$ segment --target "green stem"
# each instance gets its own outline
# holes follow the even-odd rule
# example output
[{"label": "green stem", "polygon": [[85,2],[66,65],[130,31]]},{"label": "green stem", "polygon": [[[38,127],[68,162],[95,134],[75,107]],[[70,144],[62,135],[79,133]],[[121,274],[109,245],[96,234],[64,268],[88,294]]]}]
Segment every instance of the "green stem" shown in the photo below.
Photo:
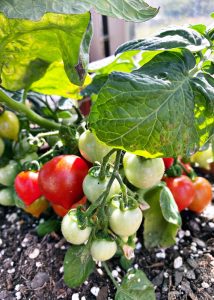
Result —
[{"label": "green stem", "polygon": [[54,149],[51,149],[45,153],[38,158],[38,161],[40,161],[47,156],[53,153],[54,151]]},{"label": "green stem", "polygon": [[102,266],[103,266],[106,272],[110,278],[117,289],[120,288],[119,284],[117,282],[112,275],[112,274],[108,266],[105,262],[102,262]]},{"label": "green stem", "polygon": [[110,157],[113,153],[117,151],[116,149],[112,149],[103,159],[99,175],[99,178],[101,181],[105,179],[106,167],[108,163]]},{"label": "green stem", "polygon": [[117,172],[115,175],[115,176],[119,183],[121,188],[122,193],[125,206],[125,207],[128,206],[128,201],[127,188],[122,179],[121,175]]},{"label": "green stem", "polygon": [[33,111],[25,105],[14,100],[8,96],[0,89],[0,102],[4,104],[9,108],[25,115],[28,119],[34,123],[39,125],[44,128],[51,129],[59,129],[61,125],[57,123],[46,119],[42,117]]},{"label": "green stem", "polygon": [[43,132],[36,135],[36,138],[43,138],[44,137],[58,135],[59,133],[59,131],[57,130],[55,131],[47,132]]},{"label": "green stem", "polygon": [[104,205],[107,197],[110,191],[110,189],[112,185],[114,180],[115,180],[116,174],[119,168],[120,163],[120,159],[122,151],[121,150],[117,150],[117,153],[114,168],[111,176],[105,191],[101,194],[99,198],[90,206],[86,212],[86,216],[91,216],[91,215],[97,207],[100,207]]}]

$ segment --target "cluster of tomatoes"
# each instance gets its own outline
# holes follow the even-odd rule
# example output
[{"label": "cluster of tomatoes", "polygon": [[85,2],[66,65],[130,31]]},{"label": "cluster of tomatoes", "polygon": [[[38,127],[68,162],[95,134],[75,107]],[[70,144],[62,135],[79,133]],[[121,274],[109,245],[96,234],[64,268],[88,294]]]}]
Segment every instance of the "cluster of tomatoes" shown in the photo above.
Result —
[{"label": "cluster of tomatoes", "polygon": [[[56,156],[43,164],[39,170],[32,170],[20,171],[20,164],[12,159],[7,165],[0,169],[0,182],[5,188],[0,191],[0,203],[7,205],[14,204],[13,198],[22,203],[21,207],[26,211],[37,217],[51,205],[56,214],[63,217],[61,228],[65,239],[72,244],[79,245],[83,244],[90,239],[90,249],[92,257],[96,260],[103,261],[110,259],[116,252],[119,246],[130,245],[135,239],[135,235],[143,220],[143,214],[140,203],[132,194],[127,193],[127,190],[137,193],[141,190],[149,189],[161,183],[167,185],[171,192],[180,211],[187,208],[199,214],[212,201],[212,189],[210,183],[204,178],[195,176],[190,164],[184,164],[181,159],[167,158],[160,158],[148,159],[126,152],[120,161],[120,165],[112,181],[116,153],[112,149],[98,140],[89,130],[85,130],[80,136],[78,142],[80,155],[65,154]],[[12,123],[17,129],[12,136],[6,127],[0,125],[0,137],[17,140],[19,125],[17,117],[11,112],[5,113],[4,118],[14,119]],[[103,158],[111,152],[103,173],[102,165]],[[29,160],[38,159],[37,154],[31,153]],[[4,146],[3,140],[0,138],[0,145]],[[12,189],[16,194],[11,194]],[[180,174],[176,173],[180,169]]]}]

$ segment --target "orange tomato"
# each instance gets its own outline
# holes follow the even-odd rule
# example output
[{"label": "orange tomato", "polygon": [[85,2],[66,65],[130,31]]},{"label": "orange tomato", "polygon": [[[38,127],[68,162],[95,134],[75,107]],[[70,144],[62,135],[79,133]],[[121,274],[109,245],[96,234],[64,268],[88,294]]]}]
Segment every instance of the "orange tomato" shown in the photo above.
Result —
[{"label": "orange tomato", "polygon": [[49,203],[44,197],[40,197],[40,198],[36,200],[31,204],[25,207],[24,210],[29,213],[35,217],[37,217],[37,218],[48,208],[49,204]]},{"label": "orange tomato", "polygon": [[202,177],[197,177],[193,183],[195,190],[195,196],[192,202],[189,206],[188,208],[192,211],[196,212],[197,213],[201,213],[211,201],[212,199],[212,187],[208,180]]}]

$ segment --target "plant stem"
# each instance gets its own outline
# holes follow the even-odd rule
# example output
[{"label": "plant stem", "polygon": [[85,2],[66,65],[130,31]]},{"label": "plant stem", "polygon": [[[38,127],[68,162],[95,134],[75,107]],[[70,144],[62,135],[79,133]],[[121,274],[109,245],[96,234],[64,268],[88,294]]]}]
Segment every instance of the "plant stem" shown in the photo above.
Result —
[{"label": "plant stem", "polygon": [[110,278],[117,289],[120,287],[119,285],[112,275],[112,274],[108,266],[105,262],[102,262],[102,264],[106,272]]},{"label": "plant stem", "polygon": [[39,125],[44,128],[51,129],[59,129],[61,125],[57,123],[46,119],[42,117],[33,111],[24,104],[16,101],[11,98],[8,96],[0,89],[0,102],[4,104],[9,108],[25,115],[28,119],[34,123]]},{"label": "plant stem", "polygon": [[125,207],[128,206],[128,201],[127,188],[122,179],[121,175],[117,172],[115,175],[115,176],[119,183],[121,188],[122,193],[125,206]]},{"label": "plant stem", "polygon": [[44,137],[58,135],[59,133],[59,131],[57,130],[55,131],[47,132],[43,132],[36,135],[36,138],[43,138]]},{"label": "plant stem", "polygon": [[86,216],[88,216],[89,217],[94,211],[97,207],[102,207],[100,206],[104,205],[104,204],[109,193],[114,180],[115,180],[116,174],[119,168],[120,163],[120,159],[122,151],[121,150],[117,150],[117,153],[114,168],[111,176],[105,191],[101,194],[99,198],[90,206],[86,212]]},{"label": "plant stem", "polygon": [[108,163],[110,156],[116,151],[117,151],[116,149],[112,149],[103,159],[99,175],[99,178],[101,181],[104,180],[105,176],[106,167]]}]

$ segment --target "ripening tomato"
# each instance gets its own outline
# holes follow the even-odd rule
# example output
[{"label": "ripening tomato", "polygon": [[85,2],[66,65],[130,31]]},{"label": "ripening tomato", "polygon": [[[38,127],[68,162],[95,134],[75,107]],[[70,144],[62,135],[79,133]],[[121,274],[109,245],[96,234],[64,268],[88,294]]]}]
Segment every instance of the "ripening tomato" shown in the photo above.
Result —
[{"label": "ripening tomato", "polygon": [[39,187],[38,180],[39,173],[38,172],[30,171],[22,171],[16,176],[14,186],[17,194],[20,198],[26,205],[30,205],[31,204],[40,197],[41,197],[42,194]]},{"label": "ripening tomato", "polygon": [[39,173],[39,186],[42,193],[45,197],[48,200],[52,203],[57,204],[62,206],[66,209],[70,209],[74,203],[83,197],[83,191],[82,184],[84,179],[88,172],[88,166],[86,162],[81,158],[77,156],[73,155],[61,155],[55,157],[43,165]]},{"label": "ripening tomato", "polygon": [[[79,150],[82,156],[88,161],[92,163],[96,162],[94,161],[102,162],[104,156],[108,154],[112,148],[106,145],[97,138],[93,133],[88,130],[87,130],[80,135],[78,146],[79,146]],[[110,162],[114,162],[115,158],[115,154],[113,154],[110,158]]]},{"label": "ripening tomato", "polygon": [[195,189],[195,196],[192,202],[189,206],[188,208],[192,211],[196,212],[197,213],[201,213],[211,201],[212,199],[212,187],[208,180],[202,177],[198,177],[194,180],[193,184]]},{"label": "ripening tomato", "polygon": [[[66,209],[60,205],[54,204],[52,204],[52,207],[54,211],[58,216],[63,217],[67,214],[70,209]],[[77,208],[79,206],[85,205],[87,201],[87,198],[84,196],[83,198],[74,204],[72,205],[71,209]]]},{"label": "ripening tomato", "polygon": [[163,160],[165,167],[166,170],[170,168],[173,164],[174,162],[174,158],[170,157],[166,157],[166,159],[164,156]]},{"label": "ripening tomato", "polygon": [[16,140],[18,139],[18,135],[20,127],[19,120],[15,114],[13,112],[9,111],[4,111],[0,116],[0,137]]},{"label": "ripening tomato", "polygon": [[141,189],[148,188],[150,188],[154,186],[159,183],[164,174],[165,169],[163,160],[162,158],[146,159],[144,157],[138,156],[134,154],[126,152],[123,158],[123,163],[125,174],[126,177],[131,184]]},{"label": "ripening tomato", "polygon": [[178,207],[179,211],[181,211],[188,207],[194,199],[195,195],[195,189],[192,181],[187,176],[183,175],[179,177],[168,177],[164,178],[164,182],[165,181],[173,196]]},{"label": "ripening tomato", "polygon": [[37,218],[48,208],[49,204],[49,202],[43,197],[42,197],[38,199],[33,202],[32,204],[25,207],[24,210],[29,213],[33,216]]}]

